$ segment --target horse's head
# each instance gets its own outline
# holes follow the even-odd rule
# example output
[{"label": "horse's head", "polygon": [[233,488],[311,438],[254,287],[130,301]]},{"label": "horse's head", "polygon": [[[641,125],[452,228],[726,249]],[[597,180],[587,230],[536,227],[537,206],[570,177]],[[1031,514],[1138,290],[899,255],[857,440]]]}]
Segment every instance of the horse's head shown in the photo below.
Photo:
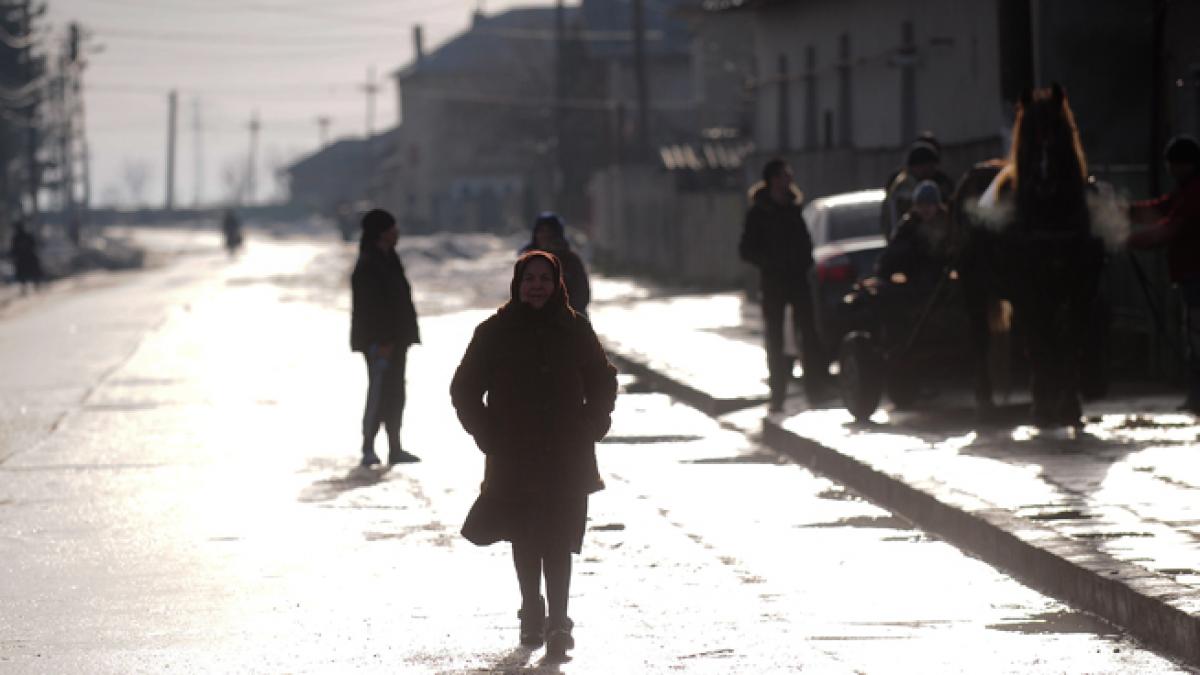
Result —
[{"label": "horse's head", "polygon": [[1056,83],[1050,87],[1024,91],[1018,105],[1013,137],[1011,160],[1016,169],[1017,191],[1035,198],[1047,198],[1055,195],[1079,193],[1086,183],[1087,169],[1076,123],[1064,89]]}]

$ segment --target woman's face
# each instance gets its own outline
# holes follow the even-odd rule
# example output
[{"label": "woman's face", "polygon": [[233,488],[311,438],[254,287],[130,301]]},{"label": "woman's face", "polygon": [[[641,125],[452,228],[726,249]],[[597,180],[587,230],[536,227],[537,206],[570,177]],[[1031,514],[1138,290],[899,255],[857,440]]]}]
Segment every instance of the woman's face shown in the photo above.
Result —
[{"label": "woman's face", "polygon": [[556,280],[553,266],[545,258],[536,257],[526,264],[522,272],[519,287],[519,300],[538,309],[542,308],[553,293],[556,286]]}]

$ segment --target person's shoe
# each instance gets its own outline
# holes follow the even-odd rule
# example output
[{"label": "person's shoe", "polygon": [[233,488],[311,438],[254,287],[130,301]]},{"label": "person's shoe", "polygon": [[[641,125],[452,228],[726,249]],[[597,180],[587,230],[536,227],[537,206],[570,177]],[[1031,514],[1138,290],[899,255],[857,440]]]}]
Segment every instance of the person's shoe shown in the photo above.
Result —
[{"label": "person's shoe", "polygon": [[520,620],[520,643],[524,646],[534,648],[539,647],[545,642],[545,626],[546,622],[544,598],[539,600],[538,605],[530,607],[523,607],[517,612]]},{"label": "person's shoe", "polygon": [[565,617],[561,620],[552,621],[546,633],[546,654],[548,658],[555,660],[565,659],[567,650],[575,648],[575,642],[572,635],[573,623],[571,619]]},{"label": "person's shoe", "polygon": [[419,457],[402,449],[396,448],[389,451],[388,460],[389,465],[394,465],[408,463],[414,463],[422,461]]},{"label": "person's shoe", "polygon": [[381,461],[377,454],[372,449],[364,451],[360,466],[365,468],[380,465]]}]

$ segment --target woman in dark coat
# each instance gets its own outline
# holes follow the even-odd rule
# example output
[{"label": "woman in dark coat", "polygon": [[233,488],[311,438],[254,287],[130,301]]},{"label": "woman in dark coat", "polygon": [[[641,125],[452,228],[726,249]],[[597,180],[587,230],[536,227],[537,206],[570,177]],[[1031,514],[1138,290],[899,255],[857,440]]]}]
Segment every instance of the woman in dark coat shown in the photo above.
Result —
[{"label": "woman in dark coat", "polygon": [[364,354],[368,370],[369,382],[363,422],[362,467],[381,463],[373,448],[380,425],[386,428],[389,448],[389,464],[416,462],[419,458],[403,449],[400,440],[400,430],[406,396],[405,387],[406,354],[410,345],[420,342],[416,312],[411,296],[411,288],[395,249],[399,234],[394,217],[385,210],[375,209],[363,215],[359,257],[352,275],[351,348]]},{"label": "woman in dark coat", "polygon": [[[478,326],[451,383],[451,398],[463,426],[487,457],[481,493],[464,522],[463,535],[478,546],[510,540],[522,598],[521,643],[535,647],[546,641],[548,654],[559,657],[574,645],[567,611],[572,553],[579,553],[586,524],[588,495],[604,487],[597,468],[594,444],[607,433],[617,391],[616,370],[609,362],[588,320],[570,307],[559,260],[549,253],[535,249],[522,255],[515,264],[510,301]],[[548,599],[548,620],[539,585],[544,572]]]},{"label": "woman in dark coat", "polygon": [[542,250],[554,254],[561,263],[564,281],[571,308],[586,315],[591,293],[588,273],[580,256],[572,250],[565,233],[565,224],[559,215],[550,211],[539,213],[534,223],[531,239],[519,252],[525,253],[531,250]]}]

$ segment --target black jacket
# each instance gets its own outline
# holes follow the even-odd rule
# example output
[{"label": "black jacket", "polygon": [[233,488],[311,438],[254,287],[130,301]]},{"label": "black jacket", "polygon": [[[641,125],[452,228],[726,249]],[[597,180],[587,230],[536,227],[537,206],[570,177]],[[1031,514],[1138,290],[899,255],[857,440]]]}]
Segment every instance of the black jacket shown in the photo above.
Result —
[{"label": "black jacket", "polygon": [[742,259],[759,268],[764,282],[785,283],[794,282],[806,283],[808,270],[813,264],[812,243],[799,198],[788,204],[779,204],[771,198],[768,189],[764,186],[755,191],[752,197],[752,205],[746,214],[738,252]]},{"label": "black jacket", "polygon": [[597,468],[594,445],[608,430],[617,392],[616,369],[610,364],[587,318],[564,307],[539,311],[514,300],[478,326],[451,383],[451,398],[461,423],[487,457],[483,493],[510,500],[540,495],[563,496],[587,494],[603,487]]},{"label": "black jacket", "polygon": [[364,352],[373,344],[392,344],[404,347],[420,342],[416,311],[411,296],[411,289],[398,256],[395,252],[369,248],[361,252],[351,278],[352,292],[351,349]]}]

